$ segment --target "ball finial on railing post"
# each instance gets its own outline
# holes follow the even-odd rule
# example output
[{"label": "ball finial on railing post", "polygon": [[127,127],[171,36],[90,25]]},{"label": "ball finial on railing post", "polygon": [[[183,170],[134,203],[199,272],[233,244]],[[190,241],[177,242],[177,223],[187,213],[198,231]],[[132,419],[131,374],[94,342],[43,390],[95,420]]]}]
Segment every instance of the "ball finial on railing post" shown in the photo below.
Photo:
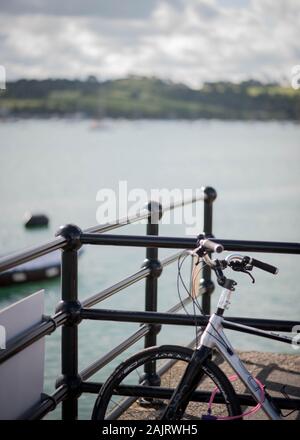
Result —
[{"label": "ball finial on railing post", "polygon": [[208,187],[202,187],[202,189],[205,195],[206,200],[211,203],[212,202],[217,198],[217,194],[216,190],[212,187],[206,186]]},{"label": "ball finial on railing post", "polygon": [[77,250],[82,246],[81,239],[82,230],[76,225],[72,224],[66,224],[68,225],[63,225],[59,227],[58,231],[56,232],[55,236],[60,236],[64,237],[67,241],[67,243],[64,249],[68,249]]},{"label": "ball finial on railing post", "polygon": [[[150,201],[145,205],[145,209],[148,210],[148,211],[150,215],[148,218],[148,224],[154,225],[158,224],[163,214],[163,209],[161,203],[156,201]],[[156,235],[154,234],[149,234],[152,235]]]}]

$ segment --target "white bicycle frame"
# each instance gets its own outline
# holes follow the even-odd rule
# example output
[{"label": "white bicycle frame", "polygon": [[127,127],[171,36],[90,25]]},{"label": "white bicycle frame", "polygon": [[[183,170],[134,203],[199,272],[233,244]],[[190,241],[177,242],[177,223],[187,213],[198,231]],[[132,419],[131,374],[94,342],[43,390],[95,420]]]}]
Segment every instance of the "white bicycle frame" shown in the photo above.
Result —
[{"label": "white bicycle frame", "polygon": [[[202,377],[201,364],[203,364],[214,349],[218,351],[231,367],[250,392],[255,401],[261,405],[261,408],[270,419],[275,420],[282,420],[283,418],[280,409],[276,407],[271,398],[262,388],[262,387],[247,369],[235,352],[230,342],[222,329],[226,327],[240,332],[253,334],[259,336],[280,341],[280,342],[291,343],[292,339],[274,332],[270,332],[228,321],[223,318],[224,309],[228,309],[230,302],[230,298],[236,284],[234,280],[225,278],[221,271],[222,265],[218,260],[212,261],[207,253],[201,256],[207,265],[216,270],[218,282],[223,288],[217,307],[216,313],[211,316],[208,323],[201,336],[199,345],[196,349],[192,358],[170,400],[169,404],[163,413],[162,420],[173,420],[176,415],[182,415],[190,399],[190,391],[193,391],[198,382]],[[238,254],[231,254],[224,260],[227,264],[235,260],[243,261],[244,257]],[[204,244],[200,242],[200,246],[193,251],[189,251],[190,254],[199,257],[198,252]],[[199,366],[201,374],[197,377],[197,370]],[[210,244],[210,251],[212,247]]]},{"label": "white bicycle frame", "polygon": [[[244,384],[256,401],[261,404],[261,408],[270,419],[275,420],[282,420],[280,413],[264,395],[263,402],[262,400],[262,392],[255,379],[247,369],[241,360],[234,351],[233,347],[223,331],[223,323],[229,323],[232,329],[234,327],[238,330],[254,330],[253,328],[238,324],[234,324],[226,320],[221,316],[214,314],[210,317],[209,322],[201,337],[198,349],[204,346],[211,349],[215,349],[219,352],[232,368],[237,375]],[[222,307],[223,302],[230,296],[231,291],[224,289],[221,295],[219,303]],[[254,329],[264,337],[267,332],[258,329]]]}]

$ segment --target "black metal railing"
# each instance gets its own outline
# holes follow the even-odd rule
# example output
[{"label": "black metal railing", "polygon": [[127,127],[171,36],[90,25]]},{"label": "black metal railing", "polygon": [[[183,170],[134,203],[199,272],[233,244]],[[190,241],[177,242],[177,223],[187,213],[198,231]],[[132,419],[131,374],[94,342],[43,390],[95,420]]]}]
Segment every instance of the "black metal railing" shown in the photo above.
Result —
[{"label": "black metal railing", "polygon": [[[60,228],[55,239],[45,244],[0,259],[0,272],[4,271],[57,249],[62,249],[61,266],[61,300],[57,307],[55,315],[46,318],[40,323],[9,341],[5,350],[0,350],[0,363],[4,362],[34,342],[55,331],[58,327],[62,326],[61,347],[61,377],[57,379],[55,392],[51,395],[42,395],[41,402],[21,417],[28,419],[40,419],[62,402],[62,420],[75,420],[78,415],[78,399],[83,392],[95,393],[99,391],[101,384],[86,381],[93,375],[135,343],[143,338],[145,347],[156,345],[156,339],[162,325],[195,325],[195,317],[177,313],[182,307],[182,303],[177,304],[165,313],[157,312],[158,278],[165,267],[176,261],[180,252],[158,261],[158,248],[182,249],[191,249],[195,247],[195,238],[163,237],[159,235],[159,220],[165,211],[202,200],[204,204],[204,220],[203,235],[212,237],[213,202],[216,198],[216,192],[213,188],[205,187],[200,197],[176,203],[163,207],[158,202],[149,202],[145,209],[135,215],[121,219],[112,224],[99,225],[83,231],[75,225],[67,225]],[[83,245],[137,246],[146,248],[146,258],[141,268],[135,273],[94,295],[79,302],[78,297],[78,249]],[[117,346],[80,372],[78,368],[78,326],[83,319],[104,321],[135,322],[143,324],[139,329]],[[145,291],[145,310],[141,312],[90,308],[118,292],[146,278]],[[225,250],[295,254],[300,254],[300,243],[294,243],[233,240],[218,239],[214,239],[223,245]],[[300,325],[299,321],[274,320],[233,317],[227,319],[229,328],[232,321],[263,329],[290,332],[295,325]],[[207,324],[210,311],[210,296],[214,289],[210,269],[205,267],[202,272],[199,288],[204,315],[196,317],[197,323],[201,328]],[[112,230],[142,220],[147,220],[146,236],[106,234]],[[283,408],[289,408],[296,405],[300,408],[300,400],[292,399],[288,402],[278,398],[278,404]],[[240,399],[242,404],[253,405],[254,401],[250,396],[242,395]],[[153,378],[157,373],[152,365],[144,372]],[[206,398],[203,392],[197,398]],[[189,303],[189,298],[185,298],[184,304]],[[147,386],[143,392],[147,398]]]}]

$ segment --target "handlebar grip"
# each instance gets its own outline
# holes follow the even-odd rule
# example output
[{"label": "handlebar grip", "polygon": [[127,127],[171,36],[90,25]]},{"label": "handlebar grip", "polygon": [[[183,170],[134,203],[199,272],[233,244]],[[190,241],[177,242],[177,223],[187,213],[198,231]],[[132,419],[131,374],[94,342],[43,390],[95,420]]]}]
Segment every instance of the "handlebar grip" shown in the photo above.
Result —
[{"label": "handlebar grip", "polygon": [[252,258],[250,263],[255,267],[259,268],[270,273],[274,274],[274,275],[278,273],[279,270],[276,267]]},{"label": "handlebar grip", "polygon": [[223,252],[224,248],[222,244],[218,243],[216,243],[208,239],[202,239],[200,242],[204,248],[205,247],[208,250],[212,252],[220,253]]}]

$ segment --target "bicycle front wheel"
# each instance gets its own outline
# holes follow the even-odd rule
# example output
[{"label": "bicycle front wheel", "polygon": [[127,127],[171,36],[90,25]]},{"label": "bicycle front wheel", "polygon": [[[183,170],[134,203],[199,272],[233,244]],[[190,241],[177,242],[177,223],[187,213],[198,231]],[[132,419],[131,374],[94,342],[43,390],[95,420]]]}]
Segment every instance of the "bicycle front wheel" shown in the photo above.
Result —
[{"label": "bicycle front wheel", "polygon": [[[92,416],[93,420],[115,419],[128,420],[154,420],[160,419],[185,369],[193,354],[193,350],[185,347],[167,345],[159,347],[153,347],[143,350],[120,364],[103,385],[96,400]],[[212,391],[217,387],[219,391],[213,409],[213,416],[234,416],[242,414],[236,394],[230,382],[218,366],[208,359],[202,367],[204,374],[196,390],[193,394],[182,419],[202,419],[202,416],[207,414],[208,404]],[[145,366],[156,364],[157,375],[144,375]]]}]

